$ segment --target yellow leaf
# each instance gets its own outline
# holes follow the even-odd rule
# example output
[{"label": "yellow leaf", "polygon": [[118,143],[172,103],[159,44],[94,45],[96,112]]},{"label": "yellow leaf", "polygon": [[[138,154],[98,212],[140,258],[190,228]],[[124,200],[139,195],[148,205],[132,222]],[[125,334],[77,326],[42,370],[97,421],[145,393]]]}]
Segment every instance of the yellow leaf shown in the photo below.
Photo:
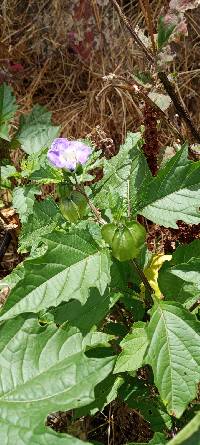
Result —
[{"label": "yellow leaf", "polygon": [[[172,255],[157,254],[153,254],[148,264],[144,270],[144,273],[151,287],[154,291],[157,298],[162,298],[162,295],[160,290],[158,286],[158,273],[162,265],[165,261],[170,261],[172,257]],[[145,295],[145,287],[143,283],[140,285],[141,290],[140,294],[143,299]]]}]

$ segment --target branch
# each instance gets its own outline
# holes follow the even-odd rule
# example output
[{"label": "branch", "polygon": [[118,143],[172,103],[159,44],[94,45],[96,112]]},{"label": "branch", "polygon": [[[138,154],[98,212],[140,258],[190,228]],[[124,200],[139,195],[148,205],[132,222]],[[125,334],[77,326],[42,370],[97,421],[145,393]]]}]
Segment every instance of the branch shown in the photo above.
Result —
[{"label": "branch", "polygon": [[[170,97],[173,103],[178,114],[184,121],[192,134],[197,141],[200,142],[200,134],[193,123],[189,115],[181,103],[173,85],[168,78],[165,72],[161,71],[158,71],[158,76],[164,87],[166,91]],[[148,61],[156,67],[157,67],[157,62],[156,58],[152,52],[145,46],[137,34],[127,18],[119,5],[116,0],[111,0],[111,1],[117,12],[119,16],[132,36],[135,41],[144,53]]]}]

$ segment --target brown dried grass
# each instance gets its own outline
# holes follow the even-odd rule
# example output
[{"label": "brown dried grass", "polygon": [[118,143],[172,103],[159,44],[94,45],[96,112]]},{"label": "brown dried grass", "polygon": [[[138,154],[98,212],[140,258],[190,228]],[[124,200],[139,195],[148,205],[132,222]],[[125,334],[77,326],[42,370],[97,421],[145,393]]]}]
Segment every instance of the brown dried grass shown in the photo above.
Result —
[{"label": "brown dried grass", "polygon": [[[121,142],[127,130],[134,130],[143,122],[143,116],[138,101],[130,92],[112,87],[104,89],[105,83],[103,77],[111,73],[130,77],[135,70],[146,70],[147,64],[142,53],[134,44],[111,7],[109,11],[109,26],[111,38],[108,44],[98,51],[93,51],[89,60],[81,60],[78,55],[69,51],[67,40],[67,34],[69,27],[68,1],[50,0],[3,0],[1,5],[0,30],[0,60],[5,69],[6,60],[22,64],[24,68],[23,72],[14,74],[7,73],[8,79],[12,83],[23,112],[30,110],[34,103],[40,103],[52,111],[55,122],[61,125],[63,136],[83,137],[99,125],[117,142]],[[174,68],[178,74],[176,81],[179,93],[189,109],[196,123],[200,125],[199,88],[200,59],[199,54],[199,34],[200,24],[199,11],[195,10],[188,14],[190,37],[176,47],[178,54]],[[137,1],[124,2],[125,10],[134,25],[144,26],[144,19]],[[155,21],[165,1],[151,1]],[[101,31],[102,22],[105,18],[100,15],[102,11],[99,7],[96,19],[97,30]],[[164,125],[164,131],[161,135],[162,144],[170,141],[171,133],[167,133]],[[92,4],[98,9],[97,0],[91,0]],[[174,115],[172,110],[172,120]]]}]

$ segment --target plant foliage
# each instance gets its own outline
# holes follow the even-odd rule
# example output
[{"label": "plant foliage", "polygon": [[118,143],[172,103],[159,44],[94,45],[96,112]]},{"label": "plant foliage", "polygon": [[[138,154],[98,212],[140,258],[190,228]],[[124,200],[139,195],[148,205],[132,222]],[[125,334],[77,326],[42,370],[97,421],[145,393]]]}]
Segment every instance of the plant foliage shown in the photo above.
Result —
[{"label": "plant foliage", "polygon": [[[93,152],[88,162],[78,165],[75,171],[54,168],[47,159],[47,151],[59,128],[52,126],[50,113],[40,106],[35,106],[30,114],[21,116],[18,129],[13,136],[9,134],[10,122],[17,107],[10,87],[2,85],[0,89],[0,125],[1,137],[6,139],[11,151],[17,144],[25,154],[18,169],[9,164],[2,169],[3,179],[12,196],[12,204],[20,217],[19,251],[26,254],[23,260],[1,283],[1,289],[8,285],[10,293],[0,312],[0,360],[1,364],[0,385],[0,443],[5,444],[31,445],[64,444],[77,445],[86,443],[67,433],[57,433],[46,426],[47,416],[53,412],[73,410],[74,418],[97,413],[116,399],[139,413],[148,423],[155,434],[149,443],[153,445],[200,445],[200,421],[198,413],[186,426],[188,413],[198,395],[198,385],[200,381],[200,326],[197,301],[200,289],[200,240],[195,240],[190,244],[177,247],[171,256],[149,251],[145,238],[149,222],[177,229],[177,220],[192,224],[200,223],[200,162],[188,160],[188,149],[185,144],[158,172],[157,176],[152,176],[142,149],[143,138],[141,133],[129,133],[117,155],[107,161],[91,144]],[[165,30],[161,21],[158,38],[161,49],[172,30]],[[103,177],[99,182],[91,181],[96,166],[103,166]],[[177,423],[182,430],[169,441],[173,425]],[[138,227],[131,235],[132,243],[128,241],[128,230],[122,232],[122,227]],[[77,210],[76,218],[71,219],[71,208],[75,203]],[[44,196],[44,184],[48,184],[50,196]],[[118,234],[114,241],[109,227]],[[84,213],[80,208],[84,199]]]}]

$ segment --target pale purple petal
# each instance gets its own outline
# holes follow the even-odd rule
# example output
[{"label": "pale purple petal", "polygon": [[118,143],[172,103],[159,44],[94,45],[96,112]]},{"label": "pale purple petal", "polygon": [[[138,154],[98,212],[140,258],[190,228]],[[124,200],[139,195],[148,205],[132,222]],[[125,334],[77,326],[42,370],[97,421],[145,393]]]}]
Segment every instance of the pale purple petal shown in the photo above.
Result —
[{"label": "pale purple petal", "polygon": [[60,168],[64,168],[74,172],[78,164],[82,164],[82,165],[86,163],[89,157],[92,152],[91,148],[79,141],[70,141],[64,138],[56,138],[50,148],[47,155],[49,160],[55,167]]}]

